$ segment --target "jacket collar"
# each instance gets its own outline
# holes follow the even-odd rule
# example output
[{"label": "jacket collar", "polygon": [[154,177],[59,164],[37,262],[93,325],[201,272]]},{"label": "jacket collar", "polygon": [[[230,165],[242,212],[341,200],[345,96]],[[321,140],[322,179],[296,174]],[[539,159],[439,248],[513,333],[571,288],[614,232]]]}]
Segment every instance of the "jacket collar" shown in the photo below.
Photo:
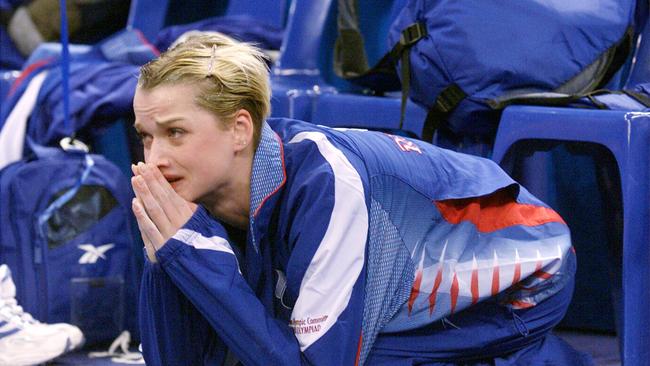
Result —
[{"label": "jacket collar", "polygon": [[284,185],[286,181],[286,171],[285,167],[283,146],[280,138],[270,127],[265,121],[261,133],[261,139],[254,156],[251,176],[250,207],[249,215],[251,240],[256,252],[259,253],[259,233],[264,233],[268,224],[278,193]]},{"label": "jacket collar", "polygon": [[264,243],[268,241],[268,229],[274,206],[277,202],[279,194],[286,181],[286,175],[282,143],[279,136],[265,122],[262,128],[261,139],[254,156],[251,176],[250,195],[249,227],[246,248],[245,261],[246,265],[245,276],[248,283],[269,311],[273,311],[273,292],[269,281],[272,277],[271,269],[271,250],[270,245]]}]

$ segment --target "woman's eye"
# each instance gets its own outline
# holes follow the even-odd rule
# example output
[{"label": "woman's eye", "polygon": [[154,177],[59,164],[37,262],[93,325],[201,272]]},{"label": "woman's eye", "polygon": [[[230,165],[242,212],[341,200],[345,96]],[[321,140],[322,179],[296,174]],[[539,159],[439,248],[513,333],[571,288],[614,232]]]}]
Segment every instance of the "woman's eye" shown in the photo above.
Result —
[{"label": "woman's eye", "polygon": [[168,131],[169,136],[173,138],[177,138],[181,137],[184,133],[185,131],[179,128],[170,128]]},{"label": "woman's eye", "polygon": [[139,132],[138,130],[137,135],[140,141],[143,145],[147,143],[151,138],[151,135],[141,132]]}]

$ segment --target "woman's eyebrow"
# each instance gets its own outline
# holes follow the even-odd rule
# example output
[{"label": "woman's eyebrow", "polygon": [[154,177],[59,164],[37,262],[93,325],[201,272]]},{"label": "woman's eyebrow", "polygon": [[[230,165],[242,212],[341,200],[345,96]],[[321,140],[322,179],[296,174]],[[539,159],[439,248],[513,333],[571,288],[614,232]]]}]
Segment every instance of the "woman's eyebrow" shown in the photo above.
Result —
[{"label": "woman's eyebrow", "polygon": [[[169,119],[161,121],[155,121],[156,126],[162,126],[170,124],[179,121],[181,121],[185,118],[180,117],[174,117]],[[136,130],[140,130],[142,126],[140,122],[136,120],[133,125],[133,126]]]},{"label": "woman's eyebrow", "polygon": [[174,117],[169,119],[160,121],[155,121],[156,125],[161,126],[170,124],[174,122],[181,121],[185,118],[182,117]]}]

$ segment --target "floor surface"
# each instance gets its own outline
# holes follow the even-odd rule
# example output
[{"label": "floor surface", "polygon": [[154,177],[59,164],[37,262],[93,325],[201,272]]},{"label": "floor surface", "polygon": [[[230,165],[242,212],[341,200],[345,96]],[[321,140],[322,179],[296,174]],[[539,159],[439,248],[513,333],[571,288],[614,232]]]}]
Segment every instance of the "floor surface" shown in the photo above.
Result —
[{"label": "floor surface", "polygon": [[[621,366],[617,336],[588,333],[569,331],[555,331],[555,333],[577,349],[591,355],[595,362],[596,366]],[[124,363],[119,363],[111,362],[110,358],[92,359],[87,356],[89,350],[84,350],[63,356],[46,364],[50,366],[79,365],[90,366],[109,366],[124,365]]]}]

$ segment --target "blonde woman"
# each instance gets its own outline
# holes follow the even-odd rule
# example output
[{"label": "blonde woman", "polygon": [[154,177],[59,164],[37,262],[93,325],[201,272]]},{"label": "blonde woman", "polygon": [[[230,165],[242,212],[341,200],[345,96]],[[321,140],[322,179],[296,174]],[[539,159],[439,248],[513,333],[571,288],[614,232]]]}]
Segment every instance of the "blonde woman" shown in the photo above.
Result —
[{"label": "blonde woman", "polygon": [[133,203],[148,257],[141,289],[140,320],[144,355],[148,365],[234,364],[238,360],[245,365],[398,365],[459,363],[576,364],[581,357],[549,332],[561,320],[572,294],[575,259],[568,230],[562,219],[488,160],[450,152],[419,141],[382,133],[354,130],[340,131],[288,119],[268,119],[270,98],[268,69],[258,49],[217,35],[190,38],[143,67],[134,100],[135,126],[143,141],[145,162],[134,166],[133,186],[137,197]]}]

